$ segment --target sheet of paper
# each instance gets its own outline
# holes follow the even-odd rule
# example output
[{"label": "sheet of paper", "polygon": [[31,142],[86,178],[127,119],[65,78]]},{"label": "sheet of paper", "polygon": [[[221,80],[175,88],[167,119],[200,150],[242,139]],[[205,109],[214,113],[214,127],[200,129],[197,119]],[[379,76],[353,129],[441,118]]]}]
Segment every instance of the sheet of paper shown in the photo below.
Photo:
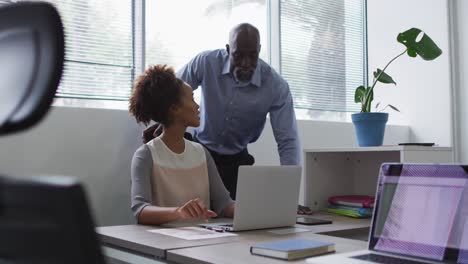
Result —
[{"label": "sheet of paper", "polygon": [[275,234],[281,235],[293,233],[306,232],[311,230],[307,229],[301,228],[291,227],[293,228],[288,228],[276,229],[268,231],[269,232]]},{"label": "sheet of paper", "polygon": [[181,227],[179,228],[169,228],[159,229],[147,230],[150,232],[157,233],[178,238],[186,240],[194,240],[209,239],[225,237],[236,236],[238,235],[228,232],[218,232],[198,227]]}]

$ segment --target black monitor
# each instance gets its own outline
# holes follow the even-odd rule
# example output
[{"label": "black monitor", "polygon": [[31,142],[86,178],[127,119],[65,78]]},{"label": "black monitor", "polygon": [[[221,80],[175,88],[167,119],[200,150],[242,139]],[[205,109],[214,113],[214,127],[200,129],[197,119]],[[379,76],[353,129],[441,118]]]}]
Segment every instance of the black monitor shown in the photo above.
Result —
[{"label": "black monitor", "polygon": [[77,264],[82,263],[104,263],[83,188],[76,180],[66,177],[41,177],[29,178],[0,176],[0,263],[4,264],[17,263],[46,263],[50,264],[59,263]]}]

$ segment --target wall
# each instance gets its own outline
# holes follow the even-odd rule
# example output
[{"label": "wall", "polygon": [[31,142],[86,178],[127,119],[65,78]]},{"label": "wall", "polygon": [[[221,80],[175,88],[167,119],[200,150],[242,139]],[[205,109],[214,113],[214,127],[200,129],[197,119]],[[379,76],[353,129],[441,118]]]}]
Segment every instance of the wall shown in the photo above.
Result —
[{"label": "wall", "polygon": [[0,170],[2,174],[11,175],[65,175],[77,177],[84,183],[98,224],[110,225],[128,223],[132,221],[129,206],[130,163],[133,153],[140,144],[140,129],[130,117],[127,111],[96,109],[86,109],[54,107],[41,124],[25,133],[0,138]]},{"label": "wall", "polygon": [[468,163],[468,106],[465,101],[468,96],[468,28],[468,1],[464,0],[453,0],[450,4],[452,19],[452,29],[451,31],[452,35],[453,55],[452,53],[453,65],[454,97],[454,105],[455,137],[454,145],[457,151],[457,161],[463,163]]},{"label": "wall", "polygon": [[[357,147],[357,142],[355,136],[354,127],[351,123],[302,120],[298,120],[298,126],[300,141],[302,149],[340,147]],[[255,157],[257,165],[275,165],[279,164],[279,156],[277,152],[277,146],[272,131],[270,123],[267,121],[264,132],[257,142],[250,145],[249,150]],[[389,125],[385,132],[384,145],[395,145],[409,139],[410,131],[409,127],[397,125]]]},{"label": "wall", "polygon": [[396,80],[397,86],[379,84],[375,90],[375,102],[382,100],[383,103],[395,105],[401,110],[403,114],[391,113],[390,121],[409,124],[411,128],[411,140],[417,142],[434,142],[442,146],[451,146],[451,110],[450,97],[451,89],[448,22],[447,15],[447,0],[368,0],[368,20],[369,80],[372,81],[372,72],[378,67],[382,69],[388,62],[392,58],[403,51],[405,47],[396,41],[397,34],[410,28],[415,27],[423,29],[439,46],[444,53],[434,61],[424,61],[420,57],[414,58],[404,55],[391,64],[386,71]]}]

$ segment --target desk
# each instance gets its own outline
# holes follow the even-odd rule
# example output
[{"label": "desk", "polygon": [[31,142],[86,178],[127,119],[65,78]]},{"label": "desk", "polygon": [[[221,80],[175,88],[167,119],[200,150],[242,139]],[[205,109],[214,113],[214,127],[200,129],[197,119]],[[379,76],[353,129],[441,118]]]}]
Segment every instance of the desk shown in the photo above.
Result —
[{"label": "desk", "polygon": [[102,244],[110,248],[121,249],[154,259],[165,259],[167,250],[173,249],[216,244],[239,241],[240,237],[238,236],[213,239],[195,240],[186,240],[149,232],[147,230],[163,228],[165,227],[137,225],[125,225],[121,226],[113,226],[96,228],[96,232],[97,232]]},{"label": "desk", "polygon": [[[337,251],[346,252],[352,250],[365,248],[366,242],[348,239],[338,237],[352,237],[368,233],[370,219],[355,219],[324,213],[316,213],[313,217],[332,220],[334,224],[313,226],[299,225],[294,226],[309,230],[308,232],[294,233],[282,235],[271,233],[271,229],[237,232],[238,236],[214,239],[196,240],[189,241],[159,234],[148,232],[149,229],[157,229],[162,227],[135,225],[100,227],[96,229],[104,248],[104,254],[111,259],[110,263],[166,263],[166,261],[173,261],[182,263],[200,261],[212,261],[206,259],[225,257],[232,257],[232,262],[255,262],[259,258],[269,264],[274,259],[250,255],[250,246],[258,243],[284,239],[299,238],[332,239],[336,243]],[[318,234],[328,234],[334,236],[328,236],[314,237]],[[192,255],[194,249],[201,250]],[[217,254],[207,253],[215,250]],[[225,220],[216,218],[216,222]],[[182,250],[188,249],[188,252]]]}]

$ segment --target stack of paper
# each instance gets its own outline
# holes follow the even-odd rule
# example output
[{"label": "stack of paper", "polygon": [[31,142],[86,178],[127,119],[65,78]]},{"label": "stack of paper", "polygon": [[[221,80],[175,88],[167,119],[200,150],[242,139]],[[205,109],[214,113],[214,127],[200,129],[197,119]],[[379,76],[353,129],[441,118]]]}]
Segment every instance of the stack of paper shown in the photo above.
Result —
[{"label": "stack of paper", "polygon": [[343,196],[333,196],[329,198],[329,205],[326,211],[333,213],[351,217],[360,218],[364,218],[371,217],[372,215],[375,199],[373,196],[357,195],[347,195]]}]

